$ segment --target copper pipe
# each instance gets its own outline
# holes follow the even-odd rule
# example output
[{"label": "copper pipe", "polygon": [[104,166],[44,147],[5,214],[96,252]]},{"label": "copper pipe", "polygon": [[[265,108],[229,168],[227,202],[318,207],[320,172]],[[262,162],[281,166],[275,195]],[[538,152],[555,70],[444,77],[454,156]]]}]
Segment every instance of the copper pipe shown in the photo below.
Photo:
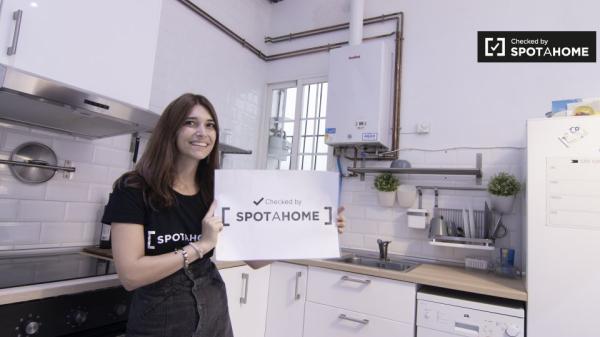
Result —
[{"label": "copper pipe", "polygon": [[[324,33],[332,32],[337,31],[348,29],[350,24],[348,22],[304,31],[273,37],[265,37],[265,43],[275,43],[289,41],[296,39],[317,35]],[[402,14],[402,12],[398,12],[369,18],[363,20],[363,25],[367,25],[374,24],[397,19],[397,16]]]},{"label": "copper pipe", "polygon": [[[394,91],[393,106],[392,149],[387,153],[368,160],[393,160],[398,159],[399,153],[400,112],[401,68],[401,59],[402,55],[404,12],[398,12],[370,18],[363,20],[363,24],[368,25],[392,20],[396,20],[396,29],[394,33],[365,38],[367,40],[387,37],[395,34]],[[348,41],[296,50],[272,55],[267,55],[241,37],[189,0],[178,0],[183,4],[193,11],[207,20],[217,28],[249,50],[258,57],[267,62],[293,57],[326,51],[343,46],[348,43]],[[349,27],[349,23],[345,23],[274,37],[266,37],[265,42],[277,43],[278,42],[300,38],[346,29]]]},{"label": "copper pipe", "polygon": [[[272,61],[291,57],[298,56],[320,52],[328,51],[332,49],[338,48],[349,43],[349,40],[340,42],[324,45],[286,52],[283,53],[270,55],[266,57],[266,61]],[[394,32],[385,34],[364,38],[365,41],[382,38],[389,37],[395,34]]]}]

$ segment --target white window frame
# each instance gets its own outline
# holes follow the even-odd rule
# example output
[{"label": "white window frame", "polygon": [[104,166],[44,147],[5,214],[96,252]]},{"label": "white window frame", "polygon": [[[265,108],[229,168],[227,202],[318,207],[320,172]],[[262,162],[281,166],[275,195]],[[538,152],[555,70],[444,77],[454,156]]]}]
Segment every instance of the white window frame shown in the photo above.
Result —
[{"label": "white window frame", "polygon": [[[273,90],[296,87],[296,105],[294,115],[294,142],[292,143],[290,163],[290,170],[299,170],[298,165],[300,142],[300,137],[303,97],[303,86],[325,82],[329,82],[327,76],[319,76],[300,79],[293,81],[280,82],[267,85],[267,103],[264,110],[262,125],[261,130],[261,135],[259,139],[260,158],[259,163],[259,168],[267,168],[267,163],[268,145],[270,129],[271,108],[273,103]],[[332,150],[329,146],[327,158],[327,169],[331,168],[331,160]]]}]

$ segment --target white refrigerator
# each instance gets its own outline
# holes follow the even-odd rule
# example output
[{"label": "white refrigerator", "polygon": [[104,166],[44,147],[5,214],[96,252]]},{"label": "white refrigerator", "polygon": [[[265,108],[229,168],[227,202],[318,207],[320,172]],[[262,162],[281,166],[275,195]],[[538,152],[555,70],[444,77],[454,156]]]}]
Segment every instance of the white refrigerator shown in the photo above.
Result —
[{"label": "white refrigerator", "polygon": [[528,296],[526,325],[528,337],[600,337],[600,116],[586,116],[582,117],[565,117],[527,120],[527,223],[526,284]]}]

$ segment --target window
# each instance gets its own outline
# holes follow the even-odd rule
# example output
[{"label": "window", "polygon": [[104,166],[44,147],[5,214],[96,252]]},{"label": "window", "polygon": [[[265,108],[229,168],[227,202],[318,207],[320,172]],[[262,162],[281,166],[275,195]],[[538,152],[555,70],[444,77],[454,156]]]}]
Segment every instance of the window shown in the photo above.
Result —
[{"label": "window", "polygon": [[327,170],[328,147],[324,141],[327,98],[327,82],[321,81],[320,82],[292,83],[271,86],[269,91],[270,95],[270,102],[269,139],[267,159],[267,168],[291,170],[295,169],[304,170]]}]

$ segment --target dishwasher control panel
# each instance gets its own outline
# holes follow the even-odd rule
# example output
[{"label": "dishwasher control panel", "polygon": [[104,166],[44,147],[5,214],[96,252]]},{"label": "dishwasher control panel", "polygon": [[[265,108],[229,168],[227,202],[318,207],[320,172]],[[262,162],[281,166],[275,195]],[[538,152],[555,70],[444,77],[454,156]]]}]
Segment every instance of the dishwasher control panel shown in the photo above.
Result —
[{"label": "dishwasher control panel", "polygon": [[524,337],[524,318],[474,309],[466,307],[433,302],[425,300],[418,300],[417,311],[417,315],[418,337],[427,337],[427,333],[422,329],[424,328],[444,332],[453,336],[502,337]]}]

